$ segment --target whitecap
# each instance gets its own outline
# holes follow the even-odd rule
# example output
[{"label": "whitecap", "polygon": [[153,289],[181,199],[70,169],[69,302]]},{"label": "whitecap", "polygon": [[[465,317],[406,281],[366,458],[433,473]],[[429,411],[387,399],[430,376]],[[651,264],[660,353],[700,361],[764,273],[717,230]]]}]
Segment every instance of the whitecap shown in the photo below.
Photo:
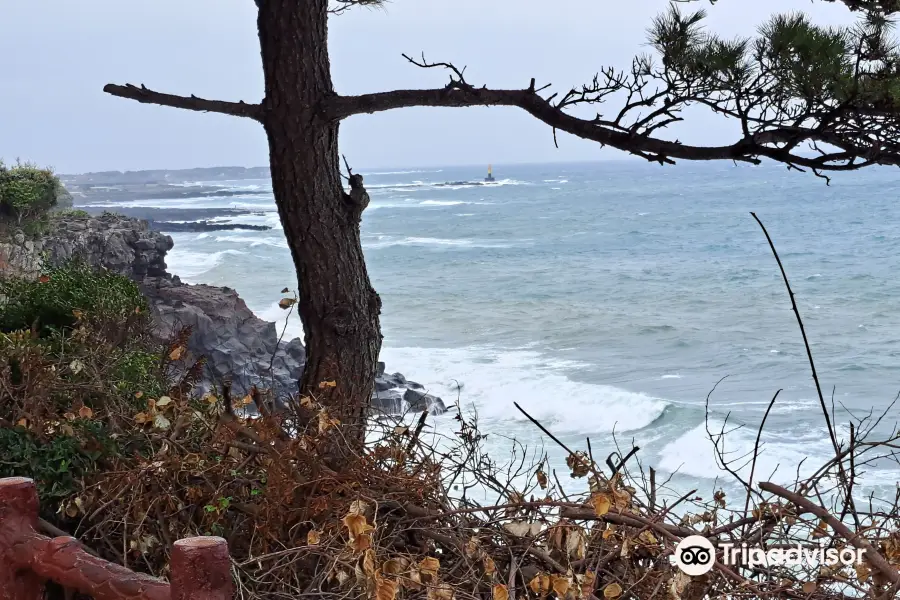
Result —
[{"label": "whitecap", "polygon": [[364,247],[371,249],[380,249],[398,246],[414,246],[433,247],[456,248],[509,248],[514,246],[507,242],[492,242],[464,239],[454,239],[419,237],[405,237],[399,238],[391,236],[378,236],[380,241],[364,244]]},{"label": "whitecap", "polygon": [[570,379],[566,373],[577,368],[580,364],[551,358],[533,350],[503,350],[486,347],[471,347],[458,349],[386,348],[382,350],[381,359],[392,365],[402,365],[407,377],[422,384],[428,392],[443,398],[447,405],[459,399],[463,408],[474,406],[482,422],[489,428],[495,425],[508,431],[510,421],[514,420],[529,428],[527,420],[512,406],[514,402],[556,432],[593,434],[632,431],[646,427],[661,416],[668,404],[665,400],[607,385],[586,383]]},{"label": "whitecap", "polygon": [[232,249],[224,250],[208,254],[179,250],[177,246],[167,254],[166,259],[167,266],[169,271],[176,274],[183,280],[187,282],[198,282],[197,278],[220,264],[230,255],[242,255],[247,253],[240,250]]},{"label": "whitecap", "polygon": [[420,202],[419,201],[419,205],[442,206],[453,206],[467,204],[469,203],[462,201],[453,201],[431,200],[425,200]]}]

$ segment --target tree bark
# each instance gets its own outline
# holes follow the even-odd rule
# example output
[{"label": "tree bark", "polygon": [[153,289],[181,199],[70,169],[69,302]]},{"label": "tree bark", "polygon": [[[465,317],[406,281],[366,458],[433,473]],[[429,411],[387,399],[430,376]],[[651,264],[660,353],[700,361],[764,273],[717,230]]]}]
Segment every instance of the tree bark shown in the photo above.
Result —
[{"label": "tree bark", "polygon": [[299,392],[316,398],[330,413],[351,429],[344,433],[360,439],[372,388],[382,338],[379,323],[381,301],[370,283],[362,250],[359,227],[361,210],[343,189],[338,148],[339,120],[329,116],[323,108],[334,95],[327,46],[327,0],[264,0],[259,3],[258,24],[266,91],[262,106],[262,120],[268,138],[274,197],[297,272],[299,289],[298,310],[305,332],[307,361]]}]

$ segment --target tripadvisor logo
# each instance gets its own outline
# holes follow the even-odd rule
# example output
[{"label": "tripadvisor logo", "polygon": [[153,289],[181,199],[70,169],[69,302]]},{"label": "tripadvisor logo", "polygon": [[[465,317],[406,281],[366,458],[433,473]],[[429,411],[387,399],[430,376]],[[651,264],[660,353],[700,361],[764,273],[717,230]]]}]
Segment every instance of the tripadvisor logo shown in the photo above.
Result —
[{"label": "tripadvisor logo", "polygon": [[[759,566],[797,566],[803,564],[816,566],[823,564],[831,566],[839,564],[846,566],[861,564],[865,553],[865,549],[846,548],[840,549],[821,546],[804,547],[799,544],[793,547],[765,549],[743,544],[739,546],[724,541],[719,546],[722,564],[730,566],[745,566],[752,568]],[[691,576],[703,575],[713,568],[716,557],[716,549],[712,542],[704,537],[695,535],[684,538],[676,547],[674,555],[675,564],[684,573]]]}]

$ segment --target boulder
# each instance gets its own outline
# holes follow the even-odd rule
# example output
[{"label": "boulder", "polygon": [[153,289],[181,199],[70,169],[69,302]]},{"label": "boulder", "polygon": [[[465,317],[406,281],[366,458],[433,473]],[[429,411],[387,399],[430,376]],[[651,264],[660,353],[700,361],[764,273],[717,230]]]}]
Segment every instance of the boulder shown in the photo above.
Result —
[{"label": "boulder", "polygon": [[278,330],[274,323],[264,321],[256,317],[234,290],[204,285],[188,285],[166,278],[146,279],[141,286],[151,305],[155,335],[162,340],[172,339],[183,327],[191,327],[192,332],[188,342],[189,354],[182,359],[187,362],[200,356],[206,356],[205,375],[199,391],[204,392],[214,385],[219,388],[225,380],[230,378],[234,394],[245,395],[254,386],[272,389],[278,397],[295,393],[305,362],[305,348],[299,339],[278,343]]},{"label": "boulder", "polygon": [[404,393],[399,390],[391,390],[384,392],[376,392],[372,394],[370,405],[370,413],[376,415],[400,415],[407,412],[407,404],[404,398]]},{"label": "boulder", "polygon": [[422,412],[427,410],[432,414],[443,414],[447,410],[441,398],[436,397],[418,390],[410,389],[406,389],[403,398],[408,405],[411,412]]}]

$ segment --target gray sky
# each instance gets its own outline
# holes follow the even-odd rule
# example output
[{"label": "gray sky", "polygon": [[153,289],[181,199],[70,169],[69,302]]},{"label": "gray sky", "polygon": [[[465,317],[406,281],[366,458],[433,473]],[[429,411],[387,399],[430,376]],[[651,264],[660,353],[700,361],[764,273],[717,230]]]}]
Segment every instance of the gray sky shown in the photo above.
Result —
[{"label": "gray sky", "polygon": [[[158,91],[228,100],[259,101],[263,87],[255,25],[255,4],[247,0],[0,0],[0,55],[5,59],[0,74],[0,156],[8,161],[18,157],[69,172],[234,165],[255,166],[267,164],[266,140],[260,125],[247,120],[141,104],[102,93],[105,83],[142,83]],[[330,48],[336,88],[343,93],[361,93],[403,87],[431,87],[446,84],[446,74],[414,68],[399,55],[403,52],[467,66],[466,77],[472,84],[522,88],[532,78],[564,88],[585,82],[603,65],[628,66],[633,54],[645,51],[645,31],[652,17],[666,8],[667,0],[394,0],[383,10],[358,10],[332,19]],[[342,127],[341,147],[356,166],[379,167],[586,160],[625,156],[567,136],[554,148],[550,129],[515,108],[413,109],[350,118]],[[795,9],[808,11],[819,24],[849,22],[849,13],[841,5],[805,0],[722,0],[709,9],[709,28],[726,35],[748,35],[773,12]],[[722,142],[728,138],[720,123],[701,114],[676,132],[680,139],[695,142]]]}]

